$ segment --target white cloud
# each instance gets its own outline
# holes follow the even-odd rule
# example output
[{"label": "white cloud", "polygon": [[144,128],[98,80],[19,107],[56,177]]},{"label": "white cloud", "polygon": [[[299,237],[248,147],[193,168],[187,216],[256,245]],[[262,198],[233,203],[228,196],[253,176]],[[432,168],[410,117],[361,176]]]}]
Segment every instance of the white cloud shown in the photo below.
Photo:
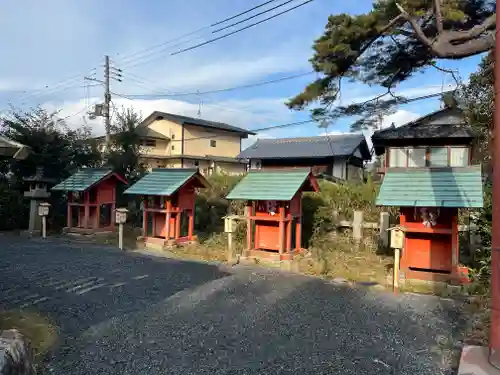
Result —
[{"label": "white cloud", "polygon": [[[200,91],[233,86],[257,81],[271,74],[296,72],[302,70],[311,69],[305,55],[299,58],[289,50],[279,49],[281,50],[269,51],[265,54],[253,59],[246,57],[220,57],[216,59],[212,59],[201,65],[190,63],[181,65],[176,61],[168,62],[148,74],[158,78],[153,80],[157,83],[152,89],[167,88],[173,91],[200,90]],[[127,82],[127,75],[125,71],[124,76]]]}]

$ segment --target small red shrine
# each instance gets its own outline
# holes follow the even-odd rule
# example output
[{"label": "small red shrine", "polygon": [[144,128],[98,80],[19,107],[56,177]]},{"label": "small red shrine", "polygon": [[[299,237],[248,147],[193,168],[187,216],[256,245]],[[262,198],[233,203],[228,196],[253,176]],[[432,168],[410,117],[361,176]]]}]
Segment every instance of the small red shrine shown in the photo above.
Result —
[{"label": "small red shrine", "polygon": [[127,184],[127,181],[121,176],[110,169],[92,168],[84,168],[52,188],[53,191],[64,191],[68,192],[67,214],[67,226],[64,231],[83,233],[89,233],[107,231],[113,231],[115,227],[116,191],[118,183]]},{"label": "small red shrine", "polygon": [[194,220],[196,193],[196,188],[206,188],[210,186],[207,180],[199,173],[198,169],[175,169],[159,168],[153,170],[124,192],[128,194],[139,195],[143,197],[143,233],[142,238],[146,244],[165,246],[171,241],[180,244],[195,240],[194,229]]},{"label": "small red shrine", "polygon": [[385,154],[382,171],[383,178],[376,204],[380,206],[399,207],[400,228],[404,233],[404,240],[400,263],[400,276],[404,279],[416,279],[432,281],[443,281],[455,283],[467,282],[467,268],[460,264],[458,213],[459,208],[475,209],[483,207],[483,185],[480,165],[472,165],[472,153],[473,133],[463,123],[463,117],[460,111],[454,108],[445,108],[401,127],[394,127],[377,132],[371,137],[377,155]]},{"label": "small red shrine", "polygon": [[273,258],[280,260],[291,260],[294,255],[302,251],[302,193],[310,191],[319,191],[317,180],[312,174],[310,169],[298,168],[297,169],[263,170],[251,170],[233,189],[226,198],[230,200],[243,200],[247,201],[246,217],[247,221],[247,244],[244,256],[248,257]]}]

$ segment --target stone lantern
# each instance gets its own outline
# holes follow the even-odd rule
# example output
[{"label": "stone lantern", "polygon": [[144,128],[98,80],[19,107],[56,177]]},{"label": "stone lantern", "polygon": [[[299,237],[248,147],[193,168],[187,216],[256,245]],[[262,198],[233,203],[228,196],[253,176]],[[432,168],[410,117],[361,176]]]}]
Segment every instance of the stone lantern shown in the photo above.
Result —
[{"label": "stone lantern", "polygon": [[43,167],[37,167],[35,175],[24,179],[24,182],[30,185],[28,190],[24,192],[24,197],[30,199],[29,226],[28,231],[32,234],[41,230],[42,225],[41,223],[42,219],[39,213],[39,207],[41,203],[49,198],[51,194],[48,190],[49,185],[52,185],[58,182],[54,179],[44,177]]}]

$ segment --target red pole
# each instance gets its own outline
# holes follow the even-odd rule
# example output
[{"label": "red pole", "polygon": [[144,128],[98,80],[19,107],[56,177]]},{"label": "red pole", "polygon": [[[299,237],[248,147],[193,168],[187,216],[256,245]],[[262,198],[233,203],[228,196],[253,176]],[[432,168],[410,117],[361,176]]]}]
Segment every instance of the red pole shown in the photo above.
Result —
[{"label": "red pole", "polygon": [[[497,36],[495,51],[494,50],[495,76],[494,86],[495,94],[494,127],[493,132],[493,153],[492,206],[492,243],[491,266],[491,319],[489,349],[489,363],[500,370],[500,159],[500,57],[500,38]],[[496,0],[497,9],[496,16],[496,34],[498,35],[500,28],[500,14],[499,10],[500,0]]]}]

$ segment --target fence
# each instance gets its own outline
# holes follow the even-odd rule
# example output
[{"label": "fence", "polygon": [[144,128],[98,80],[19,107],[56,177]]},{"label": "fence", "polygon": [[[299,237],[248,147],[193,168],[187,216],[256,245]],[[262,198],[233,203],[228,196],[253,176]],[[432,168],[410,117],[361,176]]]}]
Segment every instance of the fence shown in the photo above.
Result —
[{"label": "fence", "polygon": [[[390,232],[386,230],[390,227],[391,217],[388,212],[384,212],[380,213],[379,222],[364,222],[364,215],[363,211],[355,211],[353,214],[353,221],[341,220],[337,220],[338,214],[334,212],[333,215],[334,220],[338,229],[351,229],[353,239],[360,241],[362,240],[365,234],[365,229],[378,230],[379,244],[383,247],[389,247],[389,238]],[[479,239],[474,234],[476,227],[473,223],[472,225],[459,225],[458,230],[460,232],[470,232],[471,234],[468,239],[468,244],[471,249],[476,248],[480,244]]]}]

